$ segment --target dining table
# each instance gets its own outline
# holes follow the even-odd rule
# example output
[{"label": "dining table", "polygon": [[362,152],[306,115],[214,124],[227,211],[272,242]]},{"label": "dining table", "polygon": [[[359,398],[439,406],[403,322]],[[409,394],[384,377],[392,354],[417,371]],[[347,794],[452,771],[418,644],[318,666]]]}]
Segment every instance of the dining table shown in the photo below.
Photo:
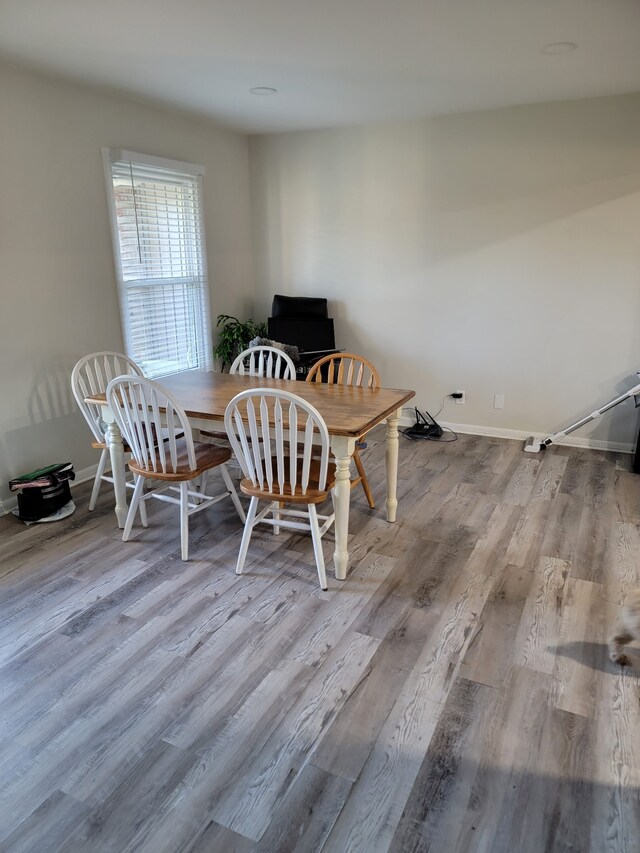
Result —
[{"label": "dining table", "polygon": [[[357,440],[364,436],[375,426],[386,420],[386,516],[388,522],[395,522],[397,514],[398,424],[402,408],[416,394],[412,390],[360,387],[265,378],[254,376],[198,370],[191,370],[162,377],[159,381],[175,398],[184,409],[193,430],[210,431],[221,426],[228,403],[239,393],[249,388],[278,388],[294,393],[316,408],[326,423],[336,468],[334,492],[335,520],[335,540],[334,563],[336,579],[346,579],[348,566],[348,540],[350,497],[351,461]],[[106,426],[106,441],[109,449],[115,497],[115,513],[119,527],[124,527],[127,511],[124,446],[123,439],[113,413],[107,403],[105,393],[86,397],[87,402],[101,407],[101,416]]]}]

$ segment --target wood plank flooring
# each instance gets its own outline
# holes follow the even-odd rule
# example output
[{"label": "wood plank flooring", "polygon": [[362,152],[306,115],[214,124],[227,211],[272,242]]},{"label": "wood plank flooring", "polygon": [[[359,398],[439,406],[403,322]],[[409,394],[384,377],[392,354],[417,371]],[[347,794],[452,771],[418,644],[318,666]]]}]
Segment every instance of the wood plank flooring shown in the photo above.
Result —
[{"label": "wood plank flooring", "polygon": [[[190,562],[179,559],[179,523],[173,507],[151,507],[149,528],[122,544],[106,487],[94,513],[87,513],[89,483],[74,490],[78,511],[61,523],[28,527],[7,516],[0,523],[0,851],[190,852],[375,853],[379,851],[637,853],[640,849],[640,653],[625,671],[608,662],[606,640],[627,592],[640,584],[640,477],[630,472],[630,456],[555,447],[532,457],[516,442],[465,435],[450,444],[401,441],[398,524],[384,521],[384,435],[376,430],[363,457],[380,509],[370,512],[360,489],[352,491],[350,578],[318,589],[311,542],[306,536],[256,531],[243,577],[233,574],[241,530],[231,505],[220,504],[191,520]],[[324,555],[330,560],[334,542],[327,536]]]}]

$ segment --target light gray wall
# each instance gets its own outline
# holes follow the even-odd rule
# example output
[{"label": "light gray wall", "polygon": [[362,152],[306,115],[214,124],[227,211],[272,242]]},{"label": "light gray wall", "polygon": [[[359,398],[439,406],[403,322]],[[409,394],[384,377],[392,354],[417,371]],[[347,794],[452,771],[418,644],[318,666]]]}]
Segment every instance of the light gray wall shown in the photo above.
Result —
[{"label": "light gray wall", "polygon": [[81,355],[103,349],[123,350],[101,151],[101,146],[118,147],[205,165],[204,202],[212,313],[249,314],[253,295],[253,274],[251,257],[247,137],[184,116],[103,92],[0,66],[0,277],[2,298],[0,317],[0,502],[8,496],[7,479],[48,463],[72,460],[78,470],[97,462],[97,453],[90,448],[89,432],[72,402],[69,386],[70,370]]},{"label": "light gray wall", "polygon": [[[379,366],[386,385],[417,389],[417,405],[436,411],[444,394],[462,388],[468,393],[465,407],[447,403],[441,419],[491,428],[546,432],[558,429],[635,383],[640,363],[640,95],[538,105],[448,116],[423,121],[254,137],[250,144],[255,257],[259,304],[266,313],[273,293],[328,296],[336,323],[338,345],[365,354]],[[638,418],[630,401],[579,435],[629,445],[636,437]],[[505,394],[505,410],[493,409],[494,394]]]}]

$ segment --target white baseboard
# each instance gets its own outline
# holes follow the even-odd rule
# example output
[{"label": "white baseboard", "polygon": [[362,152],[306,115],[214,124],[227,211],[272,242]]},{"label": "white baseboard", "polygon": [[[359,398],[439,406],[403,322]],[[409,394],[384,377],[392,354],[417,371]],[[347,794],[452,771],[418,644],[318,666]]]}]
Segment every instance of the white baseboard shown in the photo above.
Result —
[{"label": "white baseboard", "polygon": [[[467,424],[461,424],[439,421],[440,425],[448,428],[457,433],[477,435],[526,441],[531,436],[538,439],[547,438],[545,433],[489,427]],[[601,450],[631,454],[635,452],[634,444],[622,442],[614,442],[587,438],[570,435],[553,443],[560,445],[585,449]],[[411,426],[415,422],[415,418],[402,417],[399,422],[401,426]]]},{"label": "white baseboard", "polygon": [[11,512],[17,504],[17,499],[11,497],[0,502],[0,515],[5,515]]},{"label": "white baseboard", "polygon": [[[72,490],[79,484],[89,481],[93,481],[97,471],[97,464],[95,464],[76,472],[76,479],[70,482],[70,486]],[[17,505],[17,497],[10,497],[0,502],[0,515],[10,514]]]},{"label": "white baseboard", "polygon": [[98,465],[94,464],[76,472],[76,479],[70,484],[72,489],[79,484],[89,481],[93,481],[97,471]]}]

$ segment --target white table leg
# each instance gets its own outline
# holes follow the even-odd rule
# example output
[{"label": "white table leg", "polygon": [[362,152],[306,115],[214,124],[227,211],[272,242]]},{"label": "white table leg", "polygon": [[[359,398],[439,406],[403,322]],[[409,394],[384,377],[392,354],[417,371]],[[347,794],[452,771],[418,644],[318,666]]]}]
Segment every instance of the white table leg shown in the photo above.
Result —
[{"label": "white table leg", "polygon": [[110,455],[111,469],[113,481],[115,500],[115,510],[118,526],[124,528],[126,518],[128,510],[126,495],[125,472],[125,464],[122,435],[110,408],[106,406],[102,408],[102,418],[108,425],[106,440]]},{"label": "white table leg", "polygon": [[350,495],[351,491],[350,482],[350,465],[355,446],[355,439],[343,436],[331,436],[331,449],[335,458],[336,468],[336,482],[334,488],[335,525],[335,548],[334,557],[335,575],[338,580],[346,580],[348,564],[348,536]]},{"label": "white table leg", "polygon": [[402,410],[398,410],[387,417],[386,446],[386,452],[385,456],[386,462],[387,496],[386,502],[387,520],[390,522],[395,522],[397,509],[397,482],[398,460],[398,422]]}]

